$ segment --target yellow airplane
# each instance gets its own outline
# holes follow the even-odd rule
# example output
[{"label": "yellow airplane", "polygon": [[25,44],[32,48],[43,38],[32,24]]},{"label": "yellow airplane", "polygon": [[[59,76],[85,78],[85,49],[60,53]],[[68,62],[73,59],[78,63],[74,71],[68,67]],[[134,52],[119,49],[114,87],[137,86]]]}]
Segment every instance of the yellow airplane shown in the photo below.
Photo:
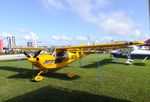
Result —
[{"label": "yellow airplane", "polygon": [[33,80],[38,81],[40,81],[44,79],[43,75],[47,73],[49,69],[50,70],[58,70],[62,68],[64,68],[66,72],[68,77],[74,77],[75,75],[75,73],[71,71],[69,72],[68,73],[64,67],[69,64],[86,56],[94,52],[98,49],[104,48],[115,47],[119,48],[122,47],[127,47],[131,45],[140,45],[145,43],[143,42],[116,42],[118,43],[104,44],[86,45],[77,46],[73,46],[63,47],[55,48],[53,54],[48,54],[46,53],[40,54],[42,50],[46,50],[43,48],[16,48],[14,49],[27,50],[40,50],[36,52],[34,56],[32,56],[26,52],[24,52],[25,56],[28,57],[28,61],[32,63],[32,64],[40,69],[40,71],[33,79]]}]

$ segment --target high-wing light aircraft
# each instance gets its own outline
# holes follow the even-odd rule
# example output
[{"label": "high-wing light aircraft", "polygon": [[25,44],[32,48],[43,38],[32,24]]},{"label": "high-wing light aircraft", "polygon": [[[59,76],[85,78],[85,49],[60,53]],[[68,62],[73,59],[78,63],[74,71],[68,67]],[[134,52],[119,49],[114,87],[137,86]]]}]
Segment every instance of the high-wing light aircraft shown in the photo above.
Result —
[{"label": "high-wing light aircraft", "polygon": [[[112,51],[111,50],[111,55],[114,55],[112,56],[118,59],[119,58],[125,58],[128,60],[124,62],[126,63],[124,64],[132,64],[133,59],[143,59],[142,63],[143,62],[145,61],[145,60],[150,58],[150,51],[149,46],[150,44],[149,43],[150,39],[149,39],[144,42],[146,43],[140,46],[133,45],[127,48],[117,49],[116,49]],[[112,60],[113,62],[117,62],[117,60]]]},{"label": "high-wing light aircraft", "polygon": [[[104,44],[86,45],[77,46],[73,46],[63,47],[55,48],[53,54],[50,54],[46,53],[40,54],[42,49],[43,50],[45,49],[43,48],[16,48],[14,49],[27,50],[40,50],[36,52],[34,56],[32,56],[26,52],[24,52],[25,56],[28,57],[28,61],[32,63],[32,64],[40,69],[40,71],[34,78],[35,81],[40,81],[44,79],[43,74],[45,74],[49,71],[47,70],[58,70],[65,67],[65,66],[90,54],[101,48],[116,47],[118,48],[123,47],[127,47],[131,45],[143,44],[143,42],[119,42],[121,43]],[[75,73],[73,72],[68,72],[66,71],[68,77],[74,77]]]}]

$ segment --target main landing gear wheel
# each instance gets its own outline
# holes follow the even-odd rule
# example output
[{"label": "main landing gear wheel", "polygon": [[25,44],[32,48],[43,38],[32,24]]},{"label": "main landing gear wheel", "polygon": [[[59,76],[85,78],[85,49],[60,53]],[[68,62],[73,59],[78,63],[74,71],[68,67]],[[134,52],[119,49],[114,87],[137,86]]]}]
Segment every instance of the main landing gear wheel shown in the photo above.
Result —
[{"label": "main landing gear wheel", "polygon": [[73,72],[68,72],[67,75],[70,79],[71,78],[75,76],[75,73]]},{"label": "main landing gear wheel", "polygon": [[34,81],[38,82],[43,80],[45,78],[42,76],[35,76]]}]

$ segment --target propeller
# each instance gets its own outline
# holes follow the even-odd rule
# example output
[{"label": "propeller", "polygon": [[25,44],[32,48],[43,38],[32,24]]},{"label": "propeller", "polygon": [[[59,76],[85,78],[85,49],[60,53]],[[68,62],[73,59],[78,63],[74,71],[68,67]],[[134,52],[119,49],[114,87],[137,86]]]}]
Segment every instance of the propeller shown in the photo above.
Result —
[{"label": "propeller", "polygon": [[30,58],[30,55],[26,52],[24,50],[24,55],[29,58]]},{"label": "propeller", "polygon": [[[40,50],[36,52],[35,53],[33,57],[34,58],[36,58],[41,52],[41,50]],[[24,55],[29,58],[31,57],[28,53],[24,51]]]},{"label": "propeller", "polygon": [[[31,62],[32,66],[32,79],[33,81],[35,76],[34,75],[34,64],[32,63]],[[36,52],[35,53],[33,57],[34,58],[36,58],[41,52],[41,50],[40,50]],[[28,53],[24,51],[24,55],[28,58],[32,57],[28,54]],[[40,59],[38,58],[37,58],[38,60]]]},{"label": "propeller", "polygon": [[36,52],[35,53],[35,54],[33,58],[36,58],[41,52],[41,50],[40,50]]}]

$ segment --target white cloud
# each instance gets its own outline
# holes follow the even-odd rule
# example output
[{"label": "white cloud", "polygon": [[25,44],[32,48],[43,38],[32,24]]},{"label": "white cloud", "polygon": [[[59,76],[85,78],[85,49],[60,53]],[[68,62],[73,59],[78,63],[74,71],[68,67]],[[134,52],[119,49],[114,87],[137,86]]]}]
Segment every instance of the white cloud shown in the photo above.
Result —
[{"label": "white cloud", "polygon": [[111,37],[109,36],[105,36],[99,39],[96,39],[94,43],[113,43],[111,42],[115,40]]},{"label": "white cloud", "polygon": [[62,41],[70,41],[68,42],[72,41],[76,42],[77,41],[87,41],[88,40],[87,37],[83,36],[80,35],[75,37],[71,37],[63,35],[52,35],[51,38],[52,40],[56,40],[59,41],[57,40]]},{"label": "white cloud", "polygon": [[22,28],[16,28],[17,31],[22,33],[26,33],[30,31],[29,30]]},{"label": "white cloud", "polygon": [[67,41],[71,41],[73,39],[64,35],[53,35],[50,37],[54,40],[60,40]]},{"label": "white cloud", "polygon": [[7,47],[8,41],[7,37],[12,37],[13,35],[9,32],[2,32],[0,35],[0,39],[3,39],[3,43],[5,47],[6,45]]},{"label": "white cloud", "polygon": [[141,33],[137,26],[138,24],[132,19],[123,12],[119,11],[115,11],[105,12],[104,14],[103,9],[104,8],[108,6],[108,5],[113,4],[114,0],[41,0],[47,2],[47,5],[43,5],[46,6],[49,8],[52,8],[62,10],[62,8],[65,8],[67,10],[71,10],[71,11],[76,13],[79,16],[85,21],[89,23],[97,25],[103,31],[112,34],[116,34],[122,36],[127,36],[136,38],[140,38],[141,34]]},{"label": "white cloud", "polygon": [[37,36],[38,35],[32,32],[28,32],[28,34],[25,34],[24,37],[25,40],[38,40],[40,38]]},{"label": "white cloud", "polygon": [[69,5],[71,9],[75,12],[85,20],[89,22],[93,23],[97,21],[97,16],[100,12],[100,9],[106,6],[107,5],[111,4],[113,0],[67,0]]},{"label": "white cloud", "polygon": [[144,40],[148,40],[150,38],[150,34],[146,34],[142,36],[143,41]]},{"label": "white cloud", "polygon": [[131,36],[136,37],[140,36],[141,33],[140,32],[137,28],[137,26],[135,22],[124,14],[123,12],[112,12],[112,13],[100,15],[100,20],[101,21],[97,22],[100,27],[105,31],[110,33],[119,35],[124,36]]},{"label": "white cloud", "polygon": [[104,41],[110,42],[114,39],[113,38],[109,36],[105,36],[104,39]]},{"label": "white cloud", "polygon": [[[53,39],[51,41],[55,43],[59,43],[58,42],[60,43],[57,45],[79,45],[81,43],[88,45],[90,43],[94,43],[96,41],[91,41],[89,42],[88,39],[89,41],[88,36],[79,35],[77,36],[72,37],[72,36],[58,35],[53,35],[49,38]],[[109,41],[111,38],[107,36],[108,37],[102,38],[104,40],[99,41],[101,40],[96,40],[100,42],[98,43],[102,42],[100,43],[104,43],[105,40],[105,42],[109,42]]]},{"label": "white cloud", "polygon": [[79,16],[80,16],[84,19],[85,19],[90,22],[95,22],[96,19],[94,15],[93,17],[92,10],[93,12],[93,6],[90,2],[89,0],[68,0],[68,2],[70,6],[71,9],[75,12],[79,14]]},{"label": "white cloud", "polygon": [[[74,9],[74,10],[78,9],[83,10],[77,7],[80,7],[84,9],[84,6],[85,6],[89,8],[94,9],[105,7],[105,6],[110,4],[115,0],[41,0],[44,7],[49,8],[60,9],[64,8],[68,8],[68,6],[76,9]],[[83,3],[84,5],[83,7]]]},{"label": "white cloud", "polygon": [[4,38],[9,37],[13,36],[12,35],[11,33],[6,32],[2,32],[0,37]]},{"label": "white cloud", "polygon": [[50,37],[54,40],[60,40],[61,38],[61,37],[57,35],[58,36],[54,35]]},{"label": "white cloud", "polygon": [[99,9],[111,4],[114,0],[41,0],[44,7],[50,10],[54,9],[55,10],[70,10],[77,13],[81,18],[89,22],[96,22],[97,16],[96,18],[95,13],[98,13],[99,11]]},{"label": "white cloud", "polygon": [[60,9],[64,9],[65,8],[63,2],[62,4],[62,0],[42,0],[42,2],[45,8],[49,9],[52,8],[59,10]]},{"label": "white cloud", "polygon": [[88,40],[87,37],[82,36],[78,36],[74,39],[77,41],[87,41]]},{"label": "white cloud", "polygon": [[150,38],[150,34],[145,34],[144,37],[145,38],[149,39]]}]

